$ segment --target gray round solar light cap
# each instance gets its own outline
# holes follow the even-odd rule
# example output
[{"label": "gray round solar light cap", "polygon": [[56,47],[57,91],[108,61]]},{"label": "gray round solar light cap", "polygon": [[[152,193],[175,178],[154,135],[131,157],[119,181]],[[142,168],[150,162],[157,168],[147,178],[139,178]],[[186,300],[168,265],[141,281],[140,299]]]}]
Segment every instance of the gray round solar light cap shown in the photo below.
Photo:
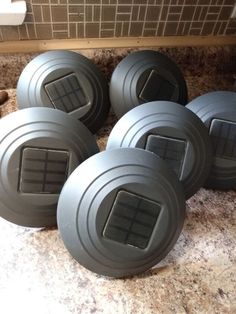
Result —
[{"label": "gray round solar light cap", "polygon": [[24,108],[41,106],[59,109],[80,120],[94,133],[102,126],[108,114],[110,106],[108,91],[108,85],[101,71],[86,57],[77,53],[69,51],[49,51],[38,56],[31,61],[24,69],[19,79],[17,87],[17,100],[20,109]]},{"label": "gray round solar light cap", "polygon": [[141,105],[133,109],[122,117],[117,123],[113,129],[108,139],[107,149],[112,149],[122,147],[133,147],[140,148],[151,151],[166,161],[176,174],[184,186],[184,191],[187,199],[197,192],[204,183],[208,176],[212,163],[212,157],[211,142],[207,130],[202,122],[198,117],[185,107],[172,102],[160,101],[158,102],[152,102]]},{"label": "gray round solar light cap", "polygon": [[[151,268],[167,255],[175,243],[182,229],[185,216],[185,201],[182,186],[175,175],[164,162],[152,153],[138,149],[125,148],[102,152],[90,158],[80,165],[71,175],[65,184],[59,199],[57,213],[59,230],[65,245],[74,258],[85,267],[96,273],[113,277],[122,277],[139,273]],[[81,175],[85,180],[80,180]]]},{"label": "gray round solar light cap", "polygon": [[132,53],[123,59],[118,65],[114,71],[111,79],[110,88],[110,98],[112,106],[118,118],[122,116],[131,109],[143,103],[161,100],[177,102],[183,105],[187,104],[187,88],[185,80],[178,66],[168,57],[157,51],[145,50]]},{"label": "gray round solar light cap", "polygon": [[0,216],[7,220],[20,225],[32,227],[56,226],[56,210],[58,197],[64,183],[71,172],[81,163],[86,159],[99,151],[95,139],[88,129],[80,122],[74,119],[61,111],[47,108],[30,108],[15,112],[5,117],[0,120]]},{"label": "gray round solar light cap", "polygon": [[213,164],[208,180],[206,182],[205,186],[209,188],[226,189],[236,189],[236,93],[227,91],[217,91],[215,92],[211,92],[196,98],[187,105],[187,108],[193,111],[204,123],[208,130],[213,146],[214,157]]}]

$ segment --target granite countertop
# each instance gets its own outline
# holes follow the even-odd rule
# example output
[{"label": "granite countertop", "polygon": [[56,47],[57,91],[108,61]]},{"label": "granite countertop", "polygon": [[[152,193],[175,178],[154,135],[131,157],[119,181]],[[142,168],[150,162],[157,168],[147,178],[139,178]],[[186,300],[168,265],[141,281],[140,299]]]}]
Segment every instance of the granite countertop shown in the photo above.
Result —
[{"label": "granite countertop", "polygon": [[[57,229],[31,229],[14,225],[0,218],[0,246],[1,250],[0,267],[0,279],[1,313],[112,313],[236,313],[236,191],[225,192],[202,189],[187,202],[187,215],[183,231],[174,248],[162,262],[152,269],[145,273],[131,278],[114,280],[94,274],[81,266],[69,255],[63,244]],[[210,48],[199,48],[159,49],[177,62],[182,69],[187,81],[190,100],[195,97],[208,91],[217,90],[234,90],[234,80],[236,69],[235,47],[214,47]],[[17,109],[15,88],[18,76],[25,65],[35,55],[0,55],[0,66],[3,70],[0,74],[0,89],[6,89],[9,93],[9,99],[1,109],[1,115],[3,116]],[[120,49],[119,50],[83,51],[81,52],[93,59],[109,78],[114,67],[124,55],[132,50]],[[105,148],[107,137],[117,118],[111,113],[106,124],[97,135],[98,142],[101,149]]]}]

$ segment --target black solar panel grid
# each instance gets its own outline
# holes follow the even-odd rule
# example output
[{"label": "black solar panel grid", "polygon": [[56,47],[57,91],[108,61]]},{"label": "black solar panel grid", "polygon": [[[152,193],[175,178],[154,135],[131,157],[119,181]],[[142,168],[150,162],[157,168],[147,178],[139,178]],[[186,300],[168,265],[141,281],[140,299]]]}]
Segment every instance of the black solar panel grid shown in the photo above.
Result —
[{"label": "black solar panel grid", "polygon": [[69,154],[67,151],[53,150],[49,149],[33,148],[28,147],[23,149],[22,153],[21,162],[19,185],[19,191],[25,193],[41,194],[42,193],[59,194],[66,180],[68,174],[68,170]]},{"label": "black solar panel grid", "polygon": [[132,193],[125,191],[119,191],[116,198],[114,203],[103,233],[105,237],[115,241],[126,245],[130,245],[142,249],[146,248],[150,240],[156,222],[161,210],[161,205],[158,203]]},{"label": "black solar panel grid", "polygon": [[215,155],[218,157],[224,158],[235,159],[236,157],[236,123],[231,122],[218,119],[214,119],[211,124],[210,131],[210,136],[212,140],[213,146],[215,150]]},{"label": "black solar panel grid", "polygon": [[51,101],[55,108],[63,111],[69,113],[81,107],[85,106],[88,102],[88,100],[75,74],[70,74],[56,80],[45,85],[45,89]]},{"label": "black solar panel grid", "polygon": [[158,72],[154,70],[153,69],[150,73],[139,94],[139,98],[144,101],[147,102],[161,100],[169,100],[173,94],[175,89],[174,85],[173,85],[167,80],[162,76],[160,76]]},{"label": "black solar panel grid", "polygon": [[186,146],[186,142],[182,140],[156,135],[149,135],[146,144],[145,149],[154,153],[167,162],[175,172],[179,178],[181,176],[183,163],[185,155]]}]

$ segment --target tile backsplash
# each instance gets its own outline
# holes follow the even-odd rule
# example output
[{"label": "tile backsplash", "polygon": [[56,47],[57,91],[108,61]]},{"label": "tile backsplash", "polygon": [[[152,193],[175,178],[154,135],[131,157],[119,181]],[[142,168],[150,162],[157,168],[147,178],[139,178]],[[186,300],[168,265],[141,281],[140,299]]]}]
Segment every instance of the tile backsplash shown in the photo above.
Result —
[{"label": "tile backsplash", "polygon": [[183,36],[194,35],[198,36],[215,35],[236,35],[236,19],[231,19],[230,16],[233,10],[235,4],[235,0],[26,0],[28,12],[24,24],[20,26],[0,26],[0,41],[36,39],[62,39],[120,37],[178,36]]}]

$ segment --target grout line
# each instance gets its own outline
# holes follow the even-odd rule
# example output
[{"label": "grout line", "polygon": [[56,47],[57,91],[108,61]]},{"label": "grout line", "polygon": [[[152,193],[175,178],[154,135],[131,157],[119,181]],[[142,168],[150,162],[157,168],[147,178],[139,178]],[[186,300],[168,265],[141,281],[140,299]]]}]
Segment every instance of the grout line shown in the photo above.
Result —
[{"label": "grout line", "polygon": [[179,18],[178,25],[176,33],[177,35],[180,27],[180,23],[182,20],[181,19],[183,12],[183,6],[182,6]]},{"label": "grout line", "polygon": [[190,20],[189,32],[188,30],[188,34],[189,36],[192,28],[193,21],[194,22],[195,22],[194,18],[196,13],[197,7],[196,5],[194,8],[194,12],[192,18],[191,22]]},{"label": "grout line", "polygon": [[142,37],[144,33],[146,20],[147,16],[147,12],[148,6],[145,6],[145,12],[143,25],[142,30]]},{"label": "grout line", "polygon": [[132,6],[130,14],[129,12],[130,16],[129,21],[128,36],[130,36],[130,31],[131,27],[132,17],[134,5],[134,0],[132,0],[132,5],[131,3]]},{"label": "grout line", "polygon": [[[212,34],[213,33],[214,34],[216,27],[219,22],[219,17],[221,13],[223,5],[221,5],[221,7],[218,13],[217,19],[213,28]],[[219,31],[218,29],[217,33],[217,35]]]},{"label": "grout line", "polygon": [[70,33],[69,18],[69,7],[68,0],[66,5],[67,9],[67,38],[70,38]]},{"label": "grout line", "polygon": [[52,7],[51,0],[49,0],[49,8],[50,22],[51,27],[52,37],[53,39],[53,28],[52,13]]},{"label": "grout line", "polygon": [[99,25],[99,38],[101,38],[101,32],[102,18],[102,10],[103,12],[102,0],[100,0],[100,10]]},{"label": "grout line", "polygon": [[116,34],[117,21],[117,17],[118,5],[116,1],[115,8],[115,14],[114,29],[114,37],[117,37],[115,36]]}]

